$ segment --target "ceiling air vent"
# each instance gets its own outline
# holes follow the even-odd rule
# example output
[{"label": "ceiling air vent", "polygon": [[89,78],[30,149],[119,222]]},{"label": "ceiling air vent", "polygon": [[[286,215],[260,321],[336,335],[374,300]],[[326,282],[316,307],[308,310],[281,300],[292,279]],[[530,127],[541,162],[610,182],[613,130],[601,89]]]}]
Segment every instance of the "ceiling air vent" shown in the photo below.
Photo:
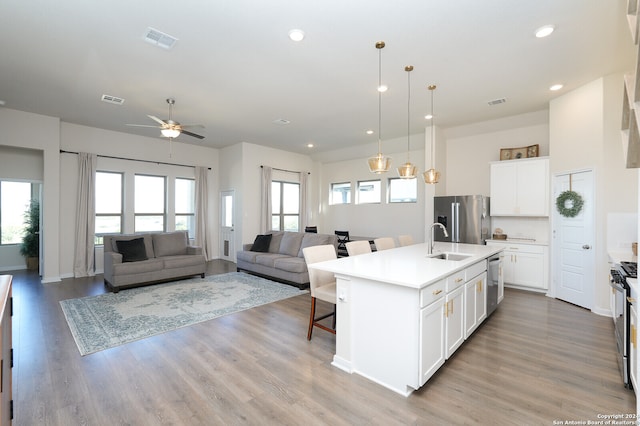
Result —
[{"label": "ceiling air vent", "polygon": [[114,96],[103,94],[101,98],[102,101],[105,102],[118,105],[122,105],[123,104],[125,100],[121,98]]},{"label": "ceiling air vent", "polygon": [[150,43],[166,49],[171,49],[178,40],[178,39],[174,37],[150,27],[148,27],[144,35],[144,40]]},{"label": "ceiling air vent", "polygon": [[282,119],[277,119],[272,122],[273,124],[280,125],[287,125],[291,123],[291,121],[289,120],[284,119],[280,118]]},{"label": "ceiling air vent", "polygon": [[506,98],[499,98],[501,99],[497,99],[489,101],[488,104],[490,106],[492,106],[504,103],[506,102]]}]

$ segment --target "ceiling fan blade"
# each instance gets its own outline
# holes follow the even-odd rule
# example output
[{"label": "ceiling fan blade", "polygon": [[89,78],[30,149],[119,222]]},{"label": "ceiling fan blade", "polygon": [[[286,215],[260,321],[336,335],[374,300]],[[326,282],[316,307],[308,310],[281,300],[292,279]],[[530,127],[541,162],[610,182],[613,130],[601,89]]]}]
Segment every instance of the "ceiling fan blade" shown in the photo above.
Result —
[{"label": "ceiling fan blade", "polygon": [[183,134],[200,139],[204,139],[204,136],[199,135],[185,130],[183,129],[181,132],[181,134]]},{"label": "ceiling fan blade", "polygon": [[135,124],[126,124],[126,126],[138,127],[155,128],[161,128],[162,126],[149,125]]},{"label": "ceiling fan blade", "polygon": [[167,126],[167,123],[164,121],[152,115],[148,115],[148,117],[157,122],[163,126]]},{"label": "ceiling fan blade", "polygon": [[204,129],[205,128],[203,125],[199,124],[180,124],[180,127],[183,128],[200,128]]}]

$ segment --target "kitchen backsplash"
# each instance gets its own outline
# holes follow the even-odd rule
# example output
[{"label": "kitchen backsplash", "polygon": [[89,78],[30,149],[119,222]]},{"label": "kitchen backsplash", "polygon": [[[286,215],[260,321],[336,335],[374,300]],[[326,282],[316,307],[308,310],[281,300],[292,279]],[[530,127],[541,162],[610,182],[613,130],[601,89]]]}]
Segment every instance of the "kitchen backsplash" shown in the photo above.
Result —
[{"label": "kitchen backsplash", "polygon": [[507,234],[507,239],[517,239],[534,240],[540,243],[547,243],[549,239],[549,222],[548,218],[505,217],[504,217],[492,217],[492,227],[491,234],[494,234],[496,228],[501,228],[504,234]]},{"label": "kitchen backsplash", "polygon": [[631,244],[637,241],[638,237],[638,215],[633,213],[607,213],[607,231],[606,235],[607,243],[607,249],[612,250],[631,250]]}]

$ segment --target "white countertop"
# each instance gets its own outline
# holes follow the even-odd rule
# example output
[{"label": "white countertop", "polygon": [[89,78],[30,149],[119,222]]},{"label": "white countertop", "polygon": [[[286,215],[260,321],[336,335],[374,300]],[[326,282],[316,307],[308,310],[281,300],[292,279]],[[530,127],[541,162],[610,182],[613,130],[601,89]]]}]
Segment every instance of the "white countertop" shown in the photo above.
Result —
[{"label": "white countertop", "polygon": [[613,250],[611,249],[607,251],[609,257],[609,261],[612,263],[618,264],[623,261],[637,262],[637,256],[635,256],[631,250]]},{"label": "white countertop", "polygon": [[309,265],[309,268],[315,268],[331,272],[336,274],[373,280],[413,288],[421,288],[503,250],[502,248],[493,246],[436,242],[433,253],[450,252],[468,254],[473,256],[460,261],[455,261],[427,258],[428,243],[418,244],[322,262]]},{"label": "white countertop", "polygon": [[508,244],[520,244],[537,245],[548,246],[548,242],[546,241],[531,240],[529,239],[507,238],[506,240],[492,239],[488,239],[487,242],[503,243]]}]

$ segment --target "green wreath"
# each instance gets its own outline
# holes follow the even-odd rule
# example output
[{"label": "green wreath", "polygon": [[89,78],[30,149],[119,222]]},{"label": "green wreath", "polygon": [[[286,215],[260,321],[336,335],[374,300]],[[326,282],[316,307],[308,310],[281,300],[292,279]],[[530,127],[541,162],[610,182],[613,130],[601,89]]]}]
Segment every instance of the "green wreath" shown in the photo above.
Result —
[{"label": "green wreath", "polygon": [[556,206],[558,211],[562,216],[567,217],[574,217],[578,215],[582,209],[584,203],[583,199],[580,194],[574,191],[564,191],[557,197],[556,202]]}]

